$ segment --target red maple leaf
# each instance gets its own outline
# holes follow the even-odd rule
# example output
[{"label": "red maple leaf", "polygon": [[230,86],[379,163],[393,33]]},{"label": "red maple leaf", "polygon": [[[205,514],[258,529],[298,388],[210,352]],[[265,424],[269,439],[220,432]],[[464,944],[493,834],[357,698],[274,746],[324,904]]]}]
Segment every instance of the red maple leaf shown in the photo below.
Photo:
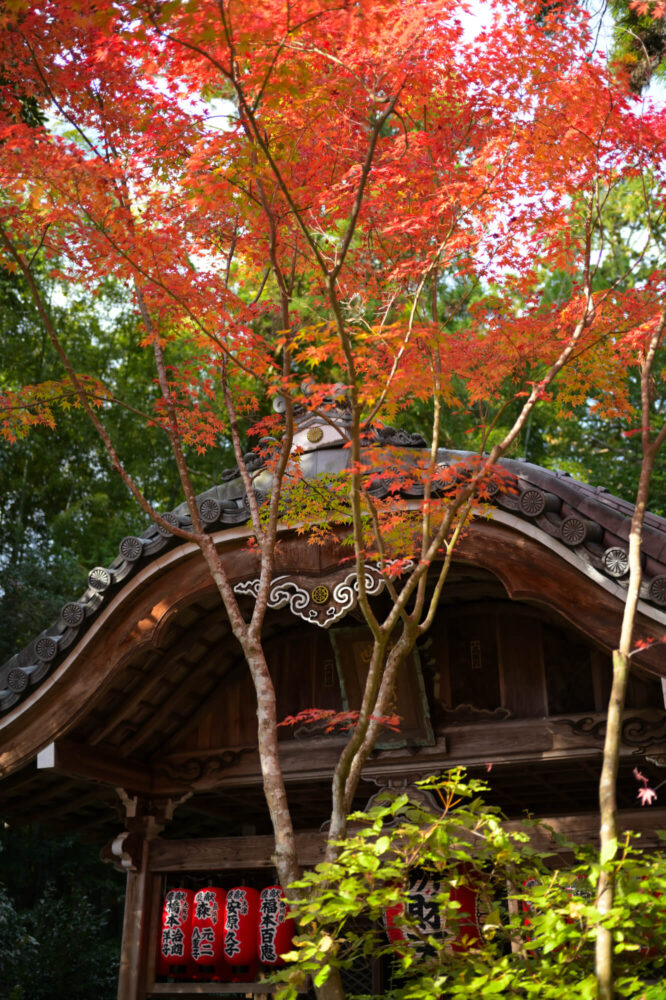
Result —
[{"label": "red maple leaf", "polygon": [[657,798],[657,792],[653,789],[647,786],[638,789],[637,796],[642,806],[647,805],[651,805]]}]

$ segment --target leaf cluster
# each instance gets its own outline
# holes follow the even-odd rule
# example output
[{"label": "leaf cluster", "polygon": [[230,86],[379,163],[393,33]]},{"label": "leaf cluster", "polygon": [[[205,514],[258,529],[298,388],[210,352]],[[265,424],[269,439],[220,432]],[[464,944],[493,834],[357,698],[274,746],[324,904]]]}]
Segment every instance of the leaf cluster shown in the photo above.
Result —
[{"label": "leaf cluster", "polygon": [[[406,795],[388,796],[368,812],[350,816],[350,831],[335,862],[321,864],[290,887],[290,906],[300,925],[289,967],[281,974],[280,1000],[293,1000],[304,974],[312,974],[317,985],[325,981],[332,969],[348,970],[357,963],[380,957],[390,971],[390,987],[385,995],[393,1000],[503,996],[564,1000],[574,994],[591,998],[597,995],[592,961],[595,935],[601,919],[614,930],[617,996],[653,1000],[663,997],[662,977],[666,908],[666,865],[660,855],[647,855],[627,836],[613,857],[603,861],[615,874],[618,889],[614,907],[603,919],[594,903],[599,861],[592,848],[573,844],[534,821],[526,821],[522,831],[508,830],[499,811],[483,802],[486,784],[457,770],[419,784],[427,803],[411,801]],[[435,880],[442,931],[428,935],[410,911],[410,872],[416,869]],[[458,898],[461,885],[475,893],[479,933],[471,928]],[[385,929],[387,911],[395,912],[408,940],[389,941]],[[533,844],[549,832],[553,850],[538,850]]]}]

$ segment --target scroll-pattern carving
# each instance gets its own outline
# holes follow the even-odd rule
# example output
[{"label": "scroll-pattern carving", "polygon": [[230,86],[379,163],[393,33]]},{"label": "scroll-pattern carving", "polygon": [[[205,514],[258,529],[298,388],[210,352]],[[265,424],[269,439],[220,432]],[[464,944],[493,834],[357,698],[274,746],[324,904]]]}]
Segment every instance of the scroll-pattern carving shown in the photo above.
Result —
[{"label": "scroll-pattern carving", "polygon": [[[638,716],[631,716],[623,720],[621,734],[621,742],[626,746],[642,749],[666,741],[666,712],[659,719],[648,719]],[[559,719],[558,722],[569,727],[573,733],[589,736],[600,743],[604,741],[606,730],[607,720],[587,716],[579,719]]]},{"label": "scroll-pattern carving", "polygon": [[[285,575],[275,578],[271,584],[268,601],[268,608],[278,610],[288,606],[292,613],[306,622],[326,628],[339,620],[356,605],[358,598],[358,581],[356,572],[352,571],[332,587],[326,608],[312,596],[319,588],[315,585],[307,588],[292,578]],[[364,577],[366,593],[371,596],[378,594],[385,588],[385,577],[374,567],[366,566]],[[244,594],[257,598],[259,590],[259,580],[255,579],[235,584],[234,591],[240,595]]]},{"label": "scroll-pattern carving", "polygon": [[193,757],[178,761],[170,760],[163,760],[158,767],[159,772],[175,780],[193,784],[198,781],[214,779],[239,760],[245,752],[251,751],[255,748],[244,748],[239,750],[226,750],[212,756],[204,757]]}]

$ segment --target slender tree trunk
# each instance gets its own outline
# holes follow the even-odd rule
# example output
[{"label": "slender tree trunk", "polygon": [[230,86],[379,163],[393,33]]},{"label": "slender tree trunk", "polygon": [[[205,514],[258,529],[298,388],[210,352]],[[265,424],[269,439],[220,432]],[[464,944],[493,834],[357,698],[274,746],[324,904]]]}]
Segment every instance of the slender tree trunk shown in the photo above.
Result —
[{"label": "slender tree trunk", "polygon": [[[602,919],[612,911],[615,893],[615,878],[610,866],[617,852],[618,827],[617,810],[617,781],[624,707],[631,660],[633,635],[642,576],[641,549],[643,527],[651,478],[655,460],[666,437],[666,425],[662,426],[653,441],[651,431],[651,379],[655,358],[666,324],[666,312],[662,312],[661,320],[652,334],[641,365],[641,431],[642,453],[641,468],[629,538],[629,580],[618,647],[613,653],[613,678],[608,710],[602,769],[599,787],[600,825],[600,872],[597,885],[597,907]],[[613,932],[599,923],[595,948],[595,967],[598,1000],[614,1000],[613,953]]]},{"label": "slender tree trunk", "polygon": [[[618,649],[613,652],[613,679],[608,711],[602,770],[599,786],[600,820],[600,855],[602,859],[615,853],[618,838],[617,797],[616,793],[623,712],[630,666],[629,656]],[[598,988],[598,1000],[612,1000],[614,995],[612,951],[613,947],[613,933],[600,923],[597,933],[595,962]],[[615,886],[612,873],[602,866],[597,885],[597,908],[602,915],[608,914],[613,907]]]}]

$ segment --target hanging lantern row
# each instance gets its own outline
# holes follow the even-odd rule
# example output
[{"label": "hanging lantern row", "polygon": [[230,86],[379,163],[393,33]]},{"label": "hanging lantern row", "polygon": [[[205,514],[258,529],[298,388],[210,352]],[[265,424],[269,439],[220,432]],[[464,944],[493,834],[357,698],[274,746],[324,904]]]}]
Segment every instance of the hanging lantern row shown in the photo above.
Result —
[{"label": "hanging lantern row", "polygon": [[294,931],[294,920],[288,917],[288,909],[280,886],[269,886],[260,892],[250,887],[237,887],[227,890],[211,886],[196,892],[188,889],[171,889],[164,898],[157,967],[157,975],[228,982],[250,982],[256,979],[259,965],[270,968],[284,965],[282,955],[290,950]]}]

